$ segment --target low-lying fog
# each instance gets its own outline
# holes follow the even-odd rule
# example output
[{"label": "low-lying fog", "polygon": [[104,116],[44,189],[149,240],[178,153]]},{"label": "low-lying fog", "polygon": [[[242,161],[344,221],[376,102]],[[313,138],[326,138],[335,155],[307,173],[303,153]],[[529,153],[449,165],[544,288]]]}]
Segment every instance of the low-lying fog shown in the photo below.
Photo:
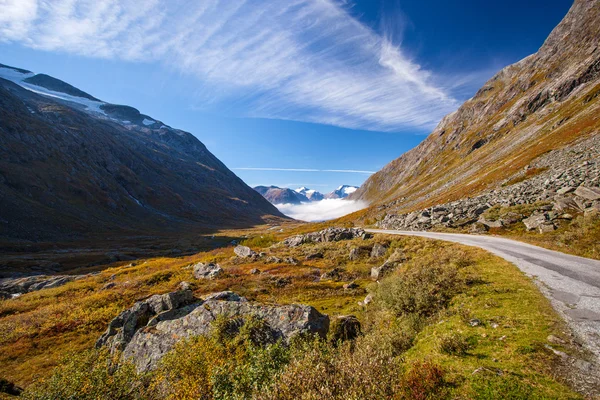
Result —
[{"label": "low-lying fog", "polygon": [[308,203],[296,204],[279,204],[275,206],[284,214],[295,219],[310,222],[315,222],[328,220],[337,218],[365,208],[369,205],[366,202],[340,199],[326,199],[321,201]]}]

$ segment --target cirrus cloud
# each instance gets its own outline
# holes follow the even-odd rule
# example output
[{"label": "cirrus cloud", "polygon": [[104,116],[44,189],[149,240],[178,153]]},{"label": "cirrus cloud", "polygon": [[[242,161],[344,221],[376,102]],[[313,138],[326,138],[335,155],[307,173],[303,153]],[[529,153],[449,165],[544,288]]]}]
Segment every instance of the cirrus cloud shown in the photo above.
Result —
[{"label": "cirrus cloud", "polygon": [[446,114],[459,105],[436,80],[435,76],[408,57],[402,49],[351,16],[344,0],[204,0],[200,2],[185,0],[55,0],[0,0],[0,41],[18,43],[36,49],[135,62],[159,63],[196,80],[199,96],[215,104],[243,103],[243,115],[253,117],[285,119],[329,124],[349,128],[393,131],[408,128],[430,129]]}]

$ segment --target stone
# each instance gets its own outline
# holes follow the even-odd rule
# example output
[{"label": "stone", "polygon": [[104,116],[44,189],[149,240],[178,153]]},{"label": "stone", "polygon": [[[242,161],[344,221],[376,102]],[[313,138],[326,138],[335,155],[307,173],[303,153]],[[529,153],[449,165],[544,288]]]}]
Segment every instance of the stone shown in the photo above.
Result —
[{"label": "stone", "polygon": [[479,217],[478,223],[482,224],[488,227],[489,228],[499,228],[503,227],[503,225],[502,220],[497,220],[495,221],[489,220],[482,216]]},{"label": "stone", "polygon": [[470,226],[469,231],[470,234],[480,234],[488,232],[489,228],[489,227],[481,223],[477,222],[475,223],[474,223]]},{"label": "stone", "polygon": [[584,198],[584,199],[593,201],[596,200],[600,200],[600,188],[598,187],[588,187],[580,186],[574,191],[575,195]]},{"label": "stone", "polygon": [[393,263],[389,263],[387,262],[382,265],[378,267],[375,267],[371,268],[371,278],[376,279],[376,280],[381,279],[390,274],[396,267],[397,266]]},{"label": "stone", "polygon": [[250,273],[250,274],[255,275],[259,274],[262,272],[259,269],[255,268],[251,270]]},{"label": "stone", "polygon": [[358,248],[355,247],[351,249],[348,256],[349,260],[354,261],[358,260],[360,257],[360,252]]},{"label": "stone", "polygon": [[542,224],[541,223],[538,227],[538,230],[540,234],[551,232],[555,230],[556,230],[556,226],[551,222],[546,222]]},{"label": "stone", "polygon": [[215,279],[224,274],[224,270],[217,264],[213,263],[203,264],[205,263],[198,263],[193,266],[193,274],[196,279]]},{"label": "stone", "polygon": [[316,253],[312,253],[306,256],[306,260],[310,260],[319,259],[325,258],[324,257],[323,253],[319,252],[314,252]]},{"label": "stone", "polygon": [[334,268],[330,271],[323,273],[320,278],[322,280],[340,280],[345,272],[345,270],[341,268],[337,267],[335,268]]},{"label": "stone", "polygon": [[191,290],[191,285],[190,283],[186,281],[183,281],[179,283],[178,288],[180,290]]},{"label": "stone", "polygon": [[558,195],[554,197],[553,209],[561,212],[569,210],[579,210],[579,206],[575,200],[571,197],[561,196]]},{"label": "stone", "polygon": [[243,258],[249,258],[253,257],[257,255],[258,254],[249,248],[250,247],[239,245],[234,248],[234,252],[238,257]]},{"label": "stone", "polygon": [[546,223],[547,219],[546,214],[534,213],[533,215],[526,219],[522,221],[528,231],[534,230],[538,228],[542,224]]},{"label": "stone", "polygon": [[343,288],[347,290],[355,289],[359,287],[358,283],[357,285],[354,281],[343,285]]},{"label": "stone", "polygon": [[292,265],[299,265],[299,261],[296,259],[292,257],[286,257],[284,260],[285,263]]},{"label": "stone", "polygon": [[115,287],[116,287],[116,283],[112,282],[109,282],[102,286],[101,290],[106,290],[111,289]]},{"label": "stone", "polygon": [[85,278],[92,275],[56,275],[52,276],[46,275],[36,275],[27,277],[5,279],[0,282],[0,291],[7,292],[11,294],[26,293],[44,289],[55,288],[66,284],[72,281]]},{"label": "stone", "polygon": [[289,247],[296,247],[306,243],[337,242],[342,240],[363,239],[367,237],[365,231],[360,228],[341,228],[331,227],[318,232],[314,232],[303,235],[299,235],[288,238],[283,241],[283,244]]},{"label": "stone", "polygon": [[244,297],[240,296],[237,294],[231,291],[221,291],[223,292],[218,292],[207,295],[204,299],[204,301],[217,300],[228,301],[245,302],[248,300]]},{"label": "stone", "polygon": [[523,219],[523,215],[513,212],[509,212],[502,216],[501,220],[503,224],[505,226],[514,224],[519,222]]},{"label": "stone", "polygon": [[359,321],[356,316],[353,315],[337,316],[331,323],[330,332],[330,341],[335,344],[336,343],[343,342],[356,339],[357,337],[361,335],[361,325]]},{"label": "stone", "polygon": [[284,242],[288,247],[297,247],[303,244],[304,242],[304,237],[300,235],[286,239]]},{"label": "stone", "polygon": [[566,344],[566,341],[554,335],[549,335],[547,338],[548,342],[555,344],[563,345]]},{"label": "stone", "polygon": [[375,243],[371,251],[370,256],[372,258],[377,258],[384,257],[387,252],[387,248],[382,245],[378,243]]},{"label": "stone", "polygon": [[262,320],[268,326],[273,339],[288,343],[295,336],[309,334],[325,337],[329,330],[329,317],[320,313],[309,305],[270,305],[254,304],[231,292],[222,292],[207,300],[194,299],[190,290],[162,295],[157,295],[135,304],[110,322],[107,330],[96,343],[97,347],[107,346],[111,352],[122,350],[123,357],[132,361],[140,372],[155,369],[161,358],[172,349],[178,341],[194,336],[209,335],[212,329],[212,323],[220,316],[235,318],[254,317]]},{"label": "stone", "polygon": [[469,321],[469,325],[473,327],[480,326],[482,323],[480,319],[474,318]]},{"label": "stone", "polygon": [[372,302],[374,297],[373,294],[368,294],[362,302],[362,304],[358,303],[361,305],[363,305],[365,306],[371,303]]},{"label": "stone", "polygon": [[569,186],[565,187],[564,187],[558,190],[557,189],[557,194],[562,195],[574,192],[576,188]]}]

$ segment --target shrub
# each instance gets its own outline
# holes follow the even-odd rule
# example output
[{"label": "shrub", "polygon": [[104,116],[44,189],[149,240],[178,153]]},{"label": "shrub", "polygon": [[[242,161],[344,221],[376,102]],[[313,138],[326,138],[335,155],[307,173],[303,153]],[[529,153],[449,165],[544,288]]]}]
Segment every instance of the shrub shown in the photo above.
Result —
[{"label": "shrub", "polygon": [[443,353],[449,355],[465,355],[472,346],[468,339],[462,335],[457,333],[453,333],[441,337],[438,344],[439,350]]},{"label": "shrub", "polygon": [[146,398],[144,392],[144,377],[137,374],[133,365],[129,363],[118,363],[119,355],[110,355],[107,349],[101,350],[91,350],[70,355],[63,359],[60,366],[56,368],[50,377],[29,387],[22,395],[23,399],[38,400],[75,399],[81,400],[104,399],[134,400]]},{"label": "shrub", "polygon": [[441,266],[434,265],[428,266],[416,265],[401,274],[395,274],[382,281],[378,291],[378,295],[384,306],[399,315],[408,314],[416,314],[422,316],[429,316],[447,306],[452,297],[461,291],[464,282],[458,275],[457,267],[451,265]]},{"label": "shrub", "polygon": [[444,373],[440,366],[427,360],[416,361],[409,367],[402,380],[401,392],[404,398],[414,400],[437,399],[445,397],[441,393],[445,387],[444,377]]},{"label": "shrub", "polygon": [[255,237],[244,239],[240,244],[248,247],[255,248],[266,248],[278,242],[278,241],[273,235],[269,234],[267,235],[255,236]]},{"label": "shrub", "polygon": [[9,395],[16,396],[20,395],[22,391],[22,389],[14,384],[14,383],[7,380],[3,378],[0,378],[0,393],[4,393]]}]

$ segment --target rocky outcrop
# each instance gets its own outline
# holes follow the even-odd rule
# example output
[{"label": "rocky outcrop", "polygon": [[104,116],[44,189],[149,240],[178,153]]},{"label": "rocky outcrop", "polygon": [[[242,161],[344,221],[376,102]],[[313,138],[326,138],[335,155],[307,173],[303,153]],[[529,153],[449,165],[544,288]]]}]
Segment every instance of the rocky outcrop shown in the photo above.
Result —
[{"label": "rocky outcrop", "polygon": [[195,336],[210,334],[213,322],[220,316],[234,318],[253,317],[261,319],[269,328],[273,341],[280,340],[287,342],[296,335],[313,334],[325,337],[329,329],[329,317],[320,313],[312,307],[304,305],[264,305],[250,303],[244,298],[232,292],[222,292],[207,296],[204,300],[196,299],[190,290],[182,291],[153,296],[137,303],[129,309],[124,311],[111,322],[107,330],[97,341],[97,347],[107,346],[111,351],[121,350],[125,358],[131,359],[140,372],[155,368],[162,357],[173,348],[178,341]]},{"label": "rocky outcrop", "polygon": [[[399,214],[414,210],[422,210],[436,204],[450,204],[467,196],[473,197],[488,192],[485,196],[498,197],[489,190],[501,190],[500,185],[512,175],[532,164],[533,160],[553,150],[562,149],[584,139],[597,136],[600,129],[599,115],[600,111],[600,56],[598,50],[600,43],[600,3],[596,0],[575,0],[571,10],[553,31],[537,53],[503,69],[490,80],[455,112],[446,116],[426,139],[418,146],[387,165],[379,172],[371,176],[350,199],[370,201],[373,206],[396,208]],[[519,203],[519,199],[531,195],[522,191],[504,192],[500,202]],[[416,215],[410,217],[420,219],[419,226],[406,223],[416,229],[427,228],[433,215]],[[456,204],[465,218],[476,219],[475,210],[467,204]],[[577,167],[580,160],[575,153],[573,158],[563,157],[570,166]],[[577,187],[581,182],[568,184],[569,180],[580,180],[576,174],[564,179],[568,187]],[[479,199],[477,205],[486,204],[487,200]]]},{"label": "rocky outcrop", "polygon": [[245,258],[249,258],[257,256],[257,253],[252,250],[249,247],[245,246],[239,245],[234,248],[234,252],[238,257]]},{"label": "rocky outcrop", "polygon": [[224,274],[224,270],[217,264],[213,263],[203,264],[205,263],[198,263],[193,266],[193,274],[196,279],[215,279]]},{"label": "rocky outcrop", "polygon": [[[58,275],[54,276],[42,275],[33,276],[20,278],[6,279],[0,281],[0,291],[12,295],[17,295],[34,291],[59,287],[69,282],[91,276],[92,275]],[[6,295],[5,298],[9,298]]]},{"label": "rocky outcrop", "polygon": [[282,243],[289,247],[296,247],[304,244],[311,243],[337,242],[344,240],[350,240],[358,238],[367,239],[372,236],[360,228],[336,228],[332,227],[321,231],[290,237],[284,240]]},{"label": "rocky outcrop", "polygon": [[[561,219],[564,213],[600,210],[600,162],[600,134],[578,144],[548,153],[536,160],[526,169],[501,183],[499,187],[475,197],[471,197],[406,214],[395,214],[392,210],[401,206],[401,202],[379,207],[386,211],[386,215],[377,225],[385,229],[426,230],[441,226],[452,228],[475,224],[486,226],[475,230],[477,234],[488,229],[511,225],[532,216],[513,213],[503,215],[501,219],[492,221],[481,215],[494,206],[506,207],[518,205],[539,203],[544,204],[536,212],[545,215],[546,220],[551,221]],[[531,177],[527,175],[530,170],[543,171]],[[522,181],[513,184],[509,182],[526,178]],[[550,230],[550,224],[546,224],[544,231]]]}]

